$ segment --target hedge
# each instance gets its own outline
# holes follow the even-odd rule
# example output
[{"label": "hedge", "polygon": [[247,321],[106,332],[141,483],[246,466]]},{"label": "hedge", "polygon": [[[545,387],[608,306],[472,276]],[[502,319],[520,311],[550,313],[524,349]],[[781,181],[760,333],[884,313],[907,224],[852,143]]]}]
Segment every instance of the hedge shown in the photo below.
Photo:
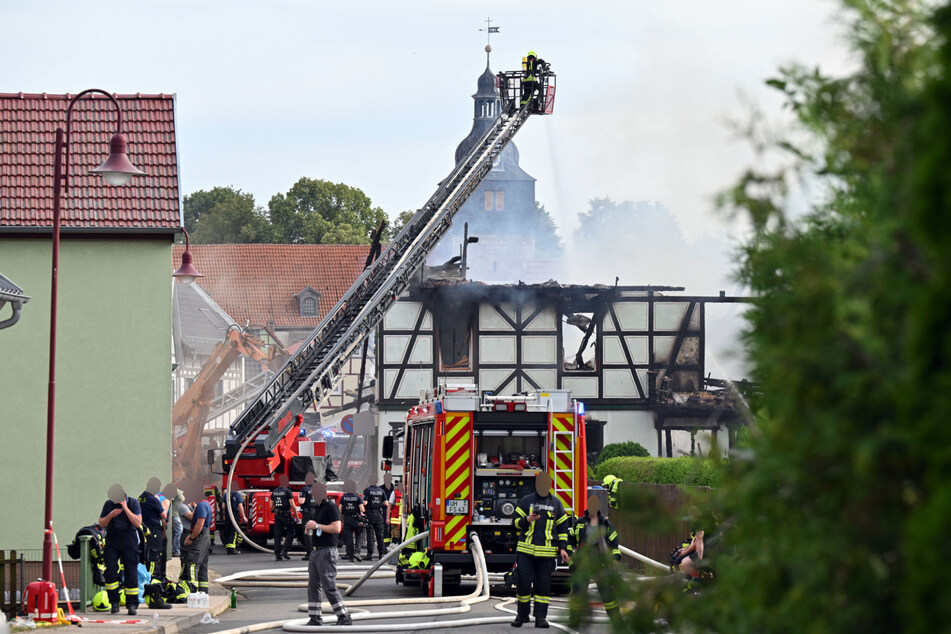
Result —
[{"label": "hedge", "polygon": [[631,441],[609,444],[603,448],[598,457],[596,464],[602,464],[609,459],[622,456],[639,457],[650,457],[650,452],[639,443]]},{"label": "hedge", "polygon": [[609,459],[595,467],[595,479],[601,480],[610,473],[625,481],[664,484],[676,484],[688,486],[719,486],[721,479],[720,465],[710,459],[688,457],[672,458],[662,458],[619,457]]}]

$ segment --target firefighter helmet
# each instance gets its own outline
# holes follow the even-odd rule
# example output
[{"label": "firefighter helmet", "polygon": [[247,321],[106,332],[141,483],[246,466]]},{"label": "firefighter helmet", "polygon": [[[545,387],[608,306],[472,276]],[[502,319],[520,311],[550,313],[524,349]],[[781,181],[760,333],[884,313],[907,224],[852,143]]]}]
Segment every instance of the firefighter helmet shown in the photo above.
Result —
[{"label": "firefighter helmet", "polygon": [[529,51],[527,55],[529,57],[535,57],[537,58],[535,51]]},{"label": "firefighter helmet", "polygon": [[111,605],[108,594],[104,589],[95,594],[92,601],[93,607],[96,611],[108,611],[111,609]]},{"label": "firefighter helmet", "polygon": [[608,474],[610,475],[605,476],[602,481],[602,486],[607,486],[609,485],[617,479],[616,476],[612,475]]}]

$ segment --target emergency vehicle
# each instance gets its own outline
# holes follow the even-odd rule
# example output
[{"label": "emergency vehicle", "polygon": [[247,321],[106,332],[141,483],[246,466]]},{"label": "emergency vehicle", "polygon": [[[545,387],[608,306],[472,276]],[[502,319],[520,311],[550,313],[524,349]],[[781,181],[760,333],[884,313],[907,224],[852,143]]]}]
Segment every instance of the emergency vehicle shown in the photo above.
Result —
[{"label": "emergency vehicle", "polygon": [[404,430],[403,505],[404,540],[423,530],[431,531],[414,557],[401,556],[396,582],[422,585],[432,597],[438,591],[435,570],[441,571],[443,585],[457,585],[464,574],[475,574],[475,562],[469,548],[469,534],[475,532],[480,539],[490,572],[510,571],[515,561],[519,535],[512,523],[519,499],[533,491],[536,475],[547,472],[553,480],[553,491],[571,517],[584,514],[587,477],[584,406],[570,398],[569,390],[552,390],[498,397],[489,392],[480,392],[476,385],[445,385],[425,394],[420,403],[409,410]]}]

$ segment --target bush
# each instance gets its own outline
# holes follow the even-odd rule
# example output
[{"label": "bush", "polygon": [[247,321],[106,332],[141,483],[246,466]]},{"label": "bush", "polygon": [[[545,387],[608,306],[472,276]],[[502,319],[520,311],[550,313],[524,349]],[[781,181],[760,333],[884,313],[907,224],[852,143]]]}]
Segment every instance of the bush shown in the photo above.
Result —
[{"label": "bush", "polygon": [[720,482],[720,469],[718,463],[708,459],[685,457],[676,458],[632,457],[615,457],[597,465],[595,469],[595,478],[602,481],[609,473],[627,482],[638,482],[662,484],[673,484],[689,486],[702,486],[717,487]]},{"label": "bush", "polygon": [[612,458],[624,456],[639,457],[650,457],[650,452],[639,443],[631,441],[626,442],[608,444],[600,453],[596,465],[600,465],[607,460]]}]

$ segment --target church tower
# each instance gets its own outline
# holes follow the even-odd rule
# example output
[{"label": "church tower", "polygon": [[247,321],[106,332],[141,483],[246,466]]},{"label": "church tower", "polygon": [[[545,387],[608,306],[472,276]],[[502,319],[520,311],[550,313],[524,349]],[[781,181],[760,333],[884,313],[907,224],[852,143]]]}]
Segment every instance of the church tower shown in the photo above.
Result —
[{"label": "church tower", "polygon": [[[456,215],[449,233],[443,238],[430,263],[442,262],[460,253],[464,227],[467,222],[469,235],[479,236],[479,243],[468,246],[468,279],[489,282],[531,282],[544,281],[554,277],[553,260],[561,258],[561,253],[554,253],[553,243],[555,239],[550,230],[543,236],[538,235],[538,214],[535,201],[535,179],[519,167],[519,154],[513,140],[503,151],[497,163]],[[490,68],[489,57],[491,47],[486,45],[486,68],[477,81],[477,92],[473,95],[474,111],[472,127],[469,133],[458,145],[455,152],[455,163],[460,162],[500,114],[501,102],[497,78]]]}]

